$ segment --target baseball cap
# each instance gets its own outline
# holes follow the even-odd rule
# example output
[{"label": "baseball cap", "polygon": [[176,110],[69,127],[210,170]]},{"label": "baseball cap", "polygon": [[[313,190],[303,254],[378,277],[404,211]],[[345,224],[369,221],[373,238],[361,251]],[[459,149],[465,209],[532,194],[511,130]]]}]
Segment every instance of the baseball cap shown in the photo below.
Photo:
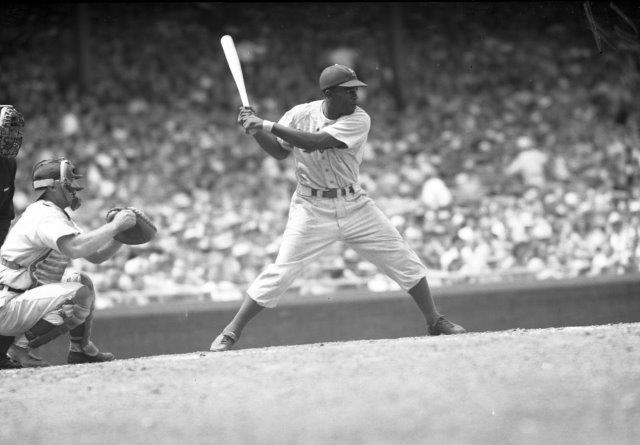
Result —
[{"label": "baseball cap", "polygon": [[337,86],[346,87],[365,87],[368,85],[358,80],[358,79],[354,70],[343,65],[335,64],[325,68],[320,75],[319,82],[320,89],[323,90]]},{"label": "baseball cap", "polygon": [[71,162],[64,158],[60,158],[58,159],[44,160],[37,163],[33,169],[32,176],[33,186],[36,190],[52,186],[56,180],[60,180],[62,178],[68,181],[72,188],[77,190],[81,190],[84,188],[76,181],[82,177],[82,175],[76,173],[75,168]]}]

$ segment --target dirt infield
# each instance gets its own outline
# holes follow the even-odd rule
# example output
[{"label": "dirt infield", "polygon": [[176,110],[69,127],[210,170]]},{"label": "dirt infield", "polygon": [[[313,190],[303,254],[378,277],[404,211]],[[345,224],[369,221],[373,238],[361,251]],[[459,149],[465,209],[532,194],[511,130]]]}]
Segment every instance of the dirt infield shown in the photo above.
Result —
[{"label": "dirt infield", "polygon": [[0,443],[87,443],[201,444],[220,443],[570,443],[637,443],[640,439],[640,323],[603,326],[477,333],[454,337],[423,337],[249,349],[220,353],[194,353],[123,360],[99,365],[79,365],[0,372]]}]

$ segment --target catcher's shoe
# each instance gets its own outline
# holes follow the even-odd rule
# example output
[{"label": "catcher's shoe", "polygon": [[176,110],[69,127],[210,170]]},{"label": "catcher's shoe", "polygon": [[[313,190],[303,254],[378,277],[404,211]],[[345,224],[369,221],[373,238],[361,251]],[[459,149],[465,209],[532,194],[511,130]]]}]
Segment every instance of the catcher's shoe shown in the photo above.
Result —
[{"label": "catcher's shoe", "polygon": [[103,362],[113,361],[115,357],[112,353],[108,352],[99,352],[94,355],[89,355],[83,352],[69,351],[67,359],[68,364],[98,363]]},{"label": "catcher's shoe", "polygon": [[239,337],[235,333],[231,332],[227,332],[219,335],[212,343],[210,347],[210,351],[218,352],[230,350],[237,341]]},{"label": "catcher's shoe", "polygon": [[24,367],[19,363],[13,360],[6,355],[1,353],[0,358],[0,369],[20,369]]},{"label": "catcher's shoe", "polygon": [[447,319],[443,316],[440,316],[437,320],[435,324],[428,326],[428,335],[430,336],[445,335],[462,334],[467,332],[463,327],[452,322]]},{"label": "catcher's shoe", "polygon": [[31,367],[47,367],[52,365],[49,362],[40,357],[30,348],[24,348],[14,345],[13,345],[8,349],[7,355],[13,360],[19,363],[22,367],[26,368]]}]

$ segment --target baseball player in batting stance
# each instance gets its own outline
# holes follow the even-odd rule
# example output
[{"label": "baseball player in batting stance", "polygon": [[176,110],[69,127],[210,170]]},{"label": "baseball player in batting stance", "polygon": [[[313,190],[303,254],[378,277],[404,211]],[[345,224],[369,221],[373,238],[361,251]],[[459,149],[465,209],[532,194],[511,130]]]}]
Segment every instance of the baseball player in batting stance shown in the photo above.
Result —
[{"label": "baseball player in batting stance", "polygon": [[211,344],[210,351],[222,351],[230,349],[238,340],[247,322],[263,309],[276,307],[279,298],[311,262],[336,241],[343,241],[365,258],[376,265],[412,296],[426,319],[428,335],[457,334],[466,332],[464,328],[446,319],[436,309],[426,278],[427,269],[389,220],[359,186],[359,167],[370,128],[370,117],[357,103],[357,89],[367,85],[360,81],[352,69],[338,64],[323,69],[319,79],[323,99],[295,106],[276,123],[261,119],[249,108],[241,107],[238,120],[247,133],[252,134],[262,149],[278,160],[283,160],[293,153],[296,163],[297,188],[291,201],[288,221],[276,260],[265,269],[250,286],[239,310],[234,318]]},{"label": "baseball player in batting stance", "polygon": [[[111,221],[85,234],[64,210],[68,207],[75,211],[82,204],[77,194],[82,188],[78,182],[79,177],[71,161],[62,158],[42,161],[34,165],[32,177],[34,189],[40,193],[39,199],[28,206],[9,232],[4,244],[0,250],[0,335],[17,337],[7,352],[9,356],[24,367],[49,366],[47,362],[38,356],[33,350],[68,331],[70,335],[70,347],[67,359],[68,363],[84,363],[109,361],[115,358],[110,352],[100,352],[90,339],[95,293],[91,279],[85,273],[74,273],[62,278],[71,259],[84,258],[93,263],[99,264],[112,257],[123,244],[113,239],[114,235],[135,225],[136,217],[132,210],[119,211]],[[6,351],[0,351],[3,356]]]}]

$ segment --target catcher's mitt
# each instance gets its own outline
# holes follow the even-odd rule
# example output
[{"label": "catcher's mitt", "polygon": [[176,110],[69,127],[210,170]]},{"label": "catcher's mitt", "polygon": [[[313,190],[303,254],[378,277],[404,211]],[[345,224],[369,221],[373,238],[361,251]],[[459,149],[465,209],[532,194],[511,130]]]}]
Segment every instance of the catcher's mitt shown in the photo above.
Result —
[{"label": "catcher's mitt", "polygon": [[108,210],[106,216],[107,223],[108,222],[112,221],[116,213],[122,210],[127,209],[133,211],[136,215],[136,225],[115,235],[114,238],[119,242],[130,245],[144,244],[150,241],[155,237],[157,230],[150,218],[142,211],[133,207],[115,207]]},{"label": "catcher's mitt", "polygon": [[24,118],[12,105],[0,105],[0,157],[16,157],[22,145],[24,130]]}]

